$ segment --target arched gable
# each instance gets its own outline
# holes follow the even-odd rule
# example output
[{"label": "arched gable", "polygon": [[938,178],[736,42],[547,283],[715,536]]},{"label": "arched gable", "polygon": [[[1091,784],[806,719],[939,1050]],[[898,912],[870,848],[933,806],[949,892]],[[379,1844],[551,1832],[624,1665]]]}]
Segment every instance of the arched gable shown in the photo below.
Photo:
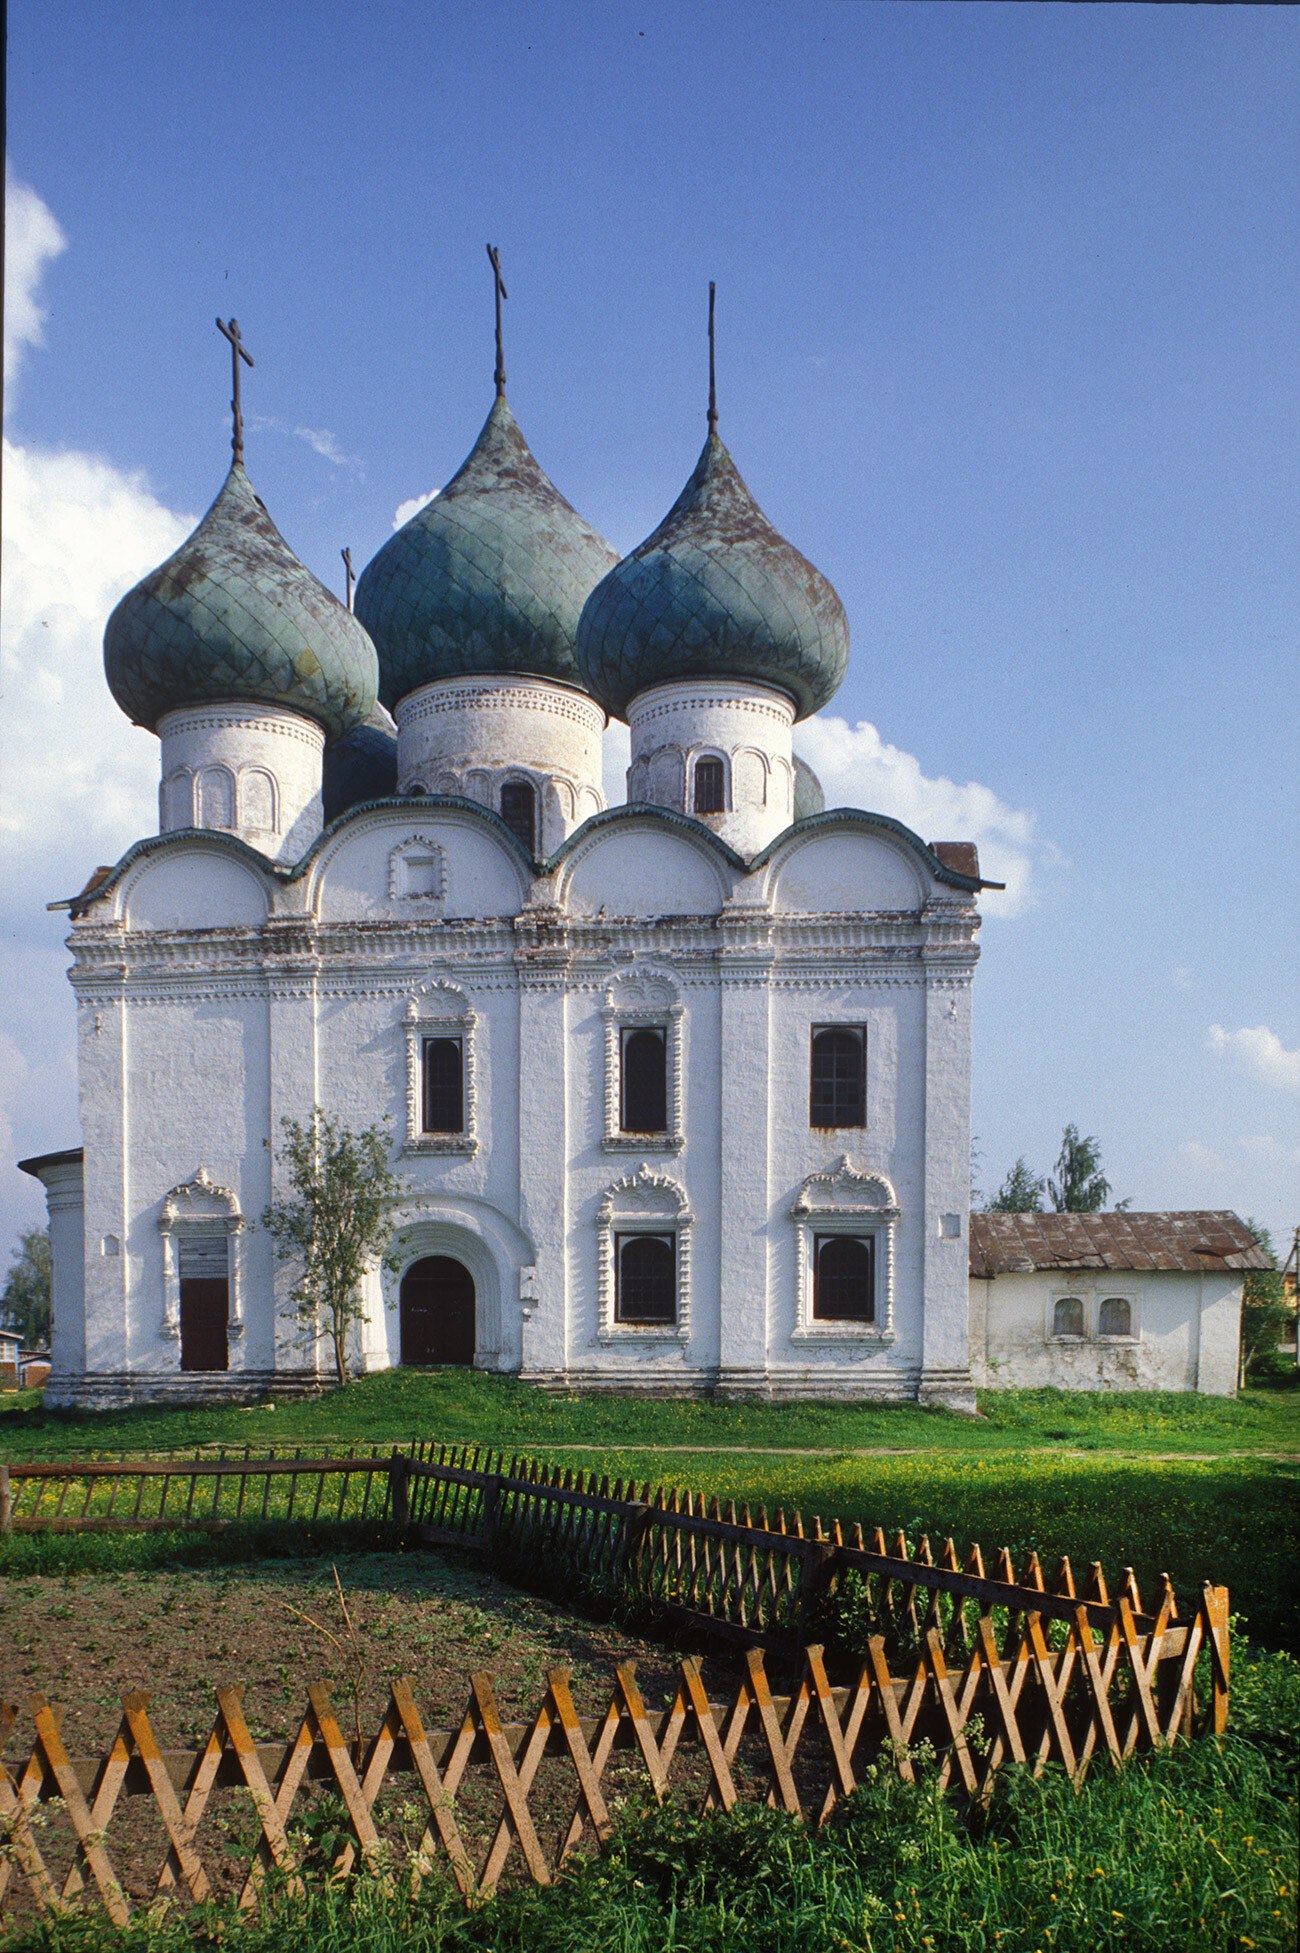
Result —
[{"label": "arched gable", "polygon": [[321,921],[513,915],[523,906],[533,874],[520,846],[497,816],[463,799],[424,796],[404,801],[389,801],[350,811],[326,833],[298,872],[306,884],[306,908]]},{"label": "arched gable", "polygon": [[571,914],[652,917],[674,914],[717,915],[743,871],[743,863],[707,829],[680,816],[638,808],[613,809],[589,821],[552,857],[558,903]]},{"label": "arched gable", "polygon": [[190,930],[258,926],[265,923],[274,891],[265,860],[236,838],[190,830],[171,833],[125,859],[104,889],[113,888],[115,917],[133,930]]},{"label": "arched gable", "polygon": [[947,900],[972,899],[979,883],[945,869],[915,833],[885,816],[845,809],[819,814],[788,829],[754,862],[754,879],[766,900],[778,911],[799,913],[894,912],[919,909],[935,895]]}]

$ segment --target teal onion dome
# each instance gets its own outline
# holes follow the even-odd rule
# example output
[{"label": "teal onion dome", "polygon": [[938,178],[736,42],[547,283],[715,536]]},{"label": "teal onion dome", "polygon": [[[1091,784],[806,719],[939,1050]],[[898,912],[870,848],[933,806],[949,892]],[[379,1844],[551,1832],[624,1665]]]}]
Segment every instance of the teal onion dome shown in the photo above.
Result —
[{"label": "teal onion dome", "polygon": [[330,738],[339,738],[365,721],[375,705],[378,670],[374,646],[358,620],[289,550],[237,460],[210,509],[185,544],[123,597],[109,618],[104,637],[105,674],[115,700],[134,722],[155,731],[160,718],[172,709],[211,703],[251,702],[283,706],[319,723]]},{"label": "teal onion dome", "polygon": [[789,694],[800,720],[827,704],[846,674],[849,626],[841,603],[830,582],[775,530],[753,499],[720,438],[711,431],[688,484],[659,528],[605,577],[588,598],[578,630],[577,659],[585,683],[609,713],[622,718],[635,695],[656,684],[688,678],[748,678]]},{"label": "teal onion dome", "polygon": [[462,676],[492,673],[527,674],[584,688],[573,653],[578,620],[590,591],[617,561],[617,553],[570,505],[540,468],[503,396],[498,397],[468,458],[446,487],[384,545],[359,578],[354,605],[379,650],[381,700],[388,708],[422,685]]},{"label": "teal onion dome", "polygon": [[397,743],[392,721],[378,705],[365,722],[327,746],[324,756],[322,790],[324,818],[326,826],[356,804],[395,796],[397,789]]}]

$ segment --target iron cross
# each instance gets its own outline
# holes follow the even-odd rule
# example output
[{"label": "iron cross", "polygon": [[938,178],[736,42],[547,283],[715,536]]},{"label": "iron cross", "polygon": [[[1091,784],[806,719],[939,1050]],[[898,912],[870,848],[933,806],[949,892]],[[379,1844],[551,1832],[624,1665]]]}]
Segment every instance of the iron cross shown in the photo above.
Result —
[{"label": "iron cross", "polygon": [[345,566],[346,582],[346,606],[350,612],[353,608],[353,593],[355,578],[349,546],[341,550],[342,559]]},{"label": "iron cross", "polygon": [[502,324],[502,300],[508,297],[501,273],[498,248],[489,243],[486,248],[494,272],[496,327],[496,362],[495,381],[497,396],[504,399],[506,380],[503,351]]},{"label": "iron cross", "polygon": [[215,324],[230,343],[232,354],[232,399],[231,404],[233,420],[232,451],[234,461],[242,463],[244,458],[240,376],[240,363],[241,358],[251,369],[255,363],[243,345],[237,320],[233,317],[227,324],[218,317]]},{"label": "iron cross", "polygon": [[715,377],[715,350],[714,313],[716,284],[710,280],[709,290],[708,329],[709,351],[709,403],[707,419],[710,433],[715,434],[717,430],[718,418]]}]

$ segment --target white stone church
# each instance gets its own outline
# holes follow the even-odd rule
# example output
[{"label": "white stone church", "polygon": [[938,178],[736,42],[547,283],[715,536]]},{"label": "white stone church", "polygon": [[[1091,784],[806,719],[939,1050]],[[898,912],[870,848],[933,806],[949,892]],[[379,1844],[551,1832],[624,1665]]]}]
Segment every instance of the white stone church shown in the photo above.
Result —
[{"label": "white stone church", "polygon": [[[468,1362],[553,1387],[911,1399],[967,1407],[970,1006],[981,880],[973,846],[923,840],[890,818],[857,809],[824,810],[817,781],[792,755],[793,727],[833,697],[848,662],[848,624],[831,584],[765,520],[715,430],[664,523],[621,562],[539,468],[507,404],[499,361],[497,398],[470,455],[448,486],[380,549],[346,608],[291,554],[245,473],[237,408],[234,466],[194,535],[118,604],[105,630],[105,671],[116,704],[161,743],[160,824],[70,903],[83,1148],[25,1163],[47,1186],[56,1252],[52,1404],[102,1405],[313,1387],[330,1373],[324,1344],[303,1347],[261,1212],[285,1192],[280,1123],[324,1108],[357,1128],[390,1117],[401,1193],[391,1215],[396,1267],[370,1273],[357,1368]],[[601,789],[602,732],[613,717],[632,728],[627,804],[607,809]]]}]

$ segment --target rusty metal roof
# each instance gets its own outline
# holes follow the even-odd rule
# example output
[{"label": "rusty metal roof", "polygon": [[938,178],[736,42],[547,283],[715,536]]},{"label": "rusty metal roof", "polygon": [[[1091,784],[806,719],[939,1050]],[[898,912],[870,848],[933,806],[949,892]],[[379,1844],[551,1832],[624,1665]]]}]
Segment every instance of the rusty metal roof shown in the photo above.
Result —
[{"label": "rusty metal roof", "polygon": [[776,531],[754,500],[718,435],[710,433],[686,487],[660,526],[597,585],[584,608],[577,638],[577,659],[588,685],[609,712],[622,717],[638,692],[667,681],[692,678],[749,678],[790,694],[800,720],[828,703],[845,675],[849,645],[848,623],[840,600],[827,579]]},{"label": "rusty metal roof", "polygon": [[972,1213],[970,1219],[970,1274],[981,1279],[1012,1272],[1095,1270],[1244,1271],[1273,1265],[1243,1221],[1232,1211],[1138,1213],[1120,1211],[1093,1213]]}]

